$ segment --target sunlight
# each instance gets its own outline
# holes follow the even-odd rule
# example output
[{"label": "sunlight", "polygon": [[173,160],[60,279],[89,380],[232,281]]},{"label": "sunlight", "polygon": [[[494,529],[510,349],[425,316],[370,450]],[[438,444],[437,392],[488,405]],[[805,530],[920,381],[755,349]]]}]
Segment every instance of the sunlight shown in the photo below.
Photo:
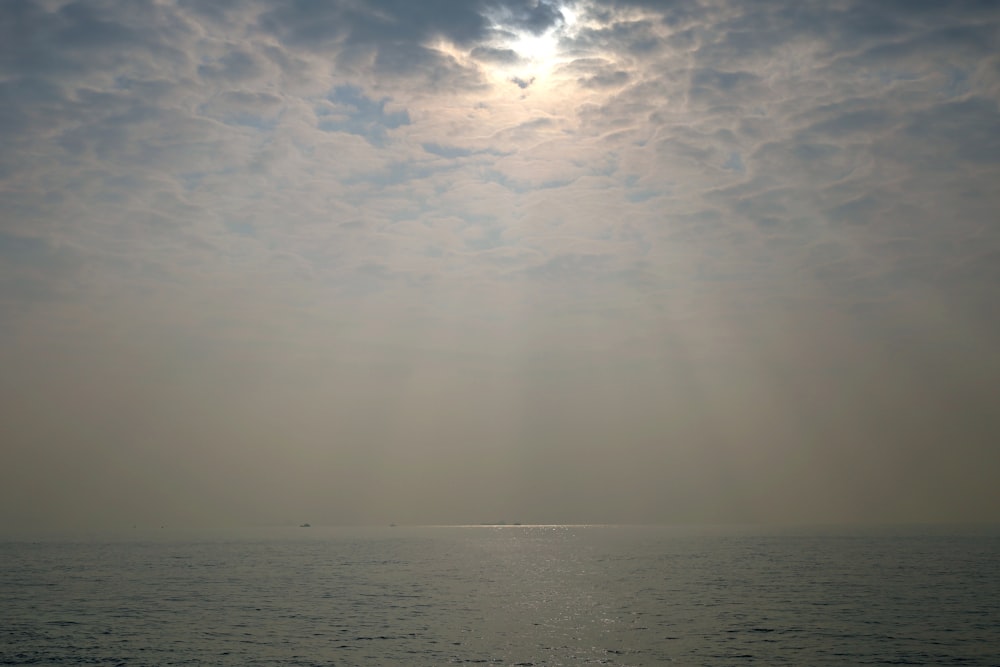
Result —
[{"label": "sunlight", "polygon": [[550,67],[558,52],[558,39],[555,28],[540,35],[534,35],[530,33],[522,33],[509,46],[525,61],[532,67],[544,69]]},{"label": "sunlight", "polygon": [[513,31],[503,25],[503,21],[498,21],[497,27],[511,37],[496,44],[498,48],[513,51],[518,57],[516,62],[490,65],[488,69],[493,78],[513,81],[523,89],[541,82],[564,60],[561,51],[561,40],[573,34],[577,21],[577,12],[567,7],[561,7],[560,12],[564,18],[561,23],[540,34],[534,34],[526,30]]}]

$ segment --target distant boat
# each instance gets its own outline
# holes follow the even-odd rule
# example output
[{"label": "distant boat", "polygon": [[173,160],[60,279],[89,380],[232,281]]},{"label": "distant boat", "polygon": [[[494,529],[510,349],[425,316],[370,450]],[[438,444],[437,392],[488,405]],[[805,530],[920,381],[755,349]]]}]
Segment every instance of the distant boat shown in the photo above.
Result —
[{"label": "distant boat", "polygon": [[479,524],[480,526],[493,527],[518,526],[522,526],[521,522],[517,522],[509,523],[506,521],[500,520],[502,521],[490,522],[484,522]]},{"label": "distant boat", "polygon": [[298,527],[304,528],[308,528],[312,526],[308,523],[303,523]]}]

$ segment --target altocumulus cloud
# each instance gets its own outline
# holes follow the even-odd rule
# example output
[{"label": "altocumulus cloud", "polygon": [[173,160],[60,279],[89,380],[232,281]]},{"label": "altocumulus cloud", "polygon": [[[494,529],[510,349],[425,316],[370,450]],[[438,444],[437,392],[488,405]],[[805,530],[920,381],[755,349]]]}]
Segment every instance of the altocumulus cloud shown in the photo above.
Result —
[{"label": "altocumulus cloud", "polygon": [[495,0],[260,2],[11,0],[0,4],[0,432],[8,462],[0,493],[3,523],[193,520],[472,521],[508,516],[530,521],[891,520],[997,519],[998,418],[987,397],[1000,379],[1000,123],[1000,7],[990,2],[715,2]]}]

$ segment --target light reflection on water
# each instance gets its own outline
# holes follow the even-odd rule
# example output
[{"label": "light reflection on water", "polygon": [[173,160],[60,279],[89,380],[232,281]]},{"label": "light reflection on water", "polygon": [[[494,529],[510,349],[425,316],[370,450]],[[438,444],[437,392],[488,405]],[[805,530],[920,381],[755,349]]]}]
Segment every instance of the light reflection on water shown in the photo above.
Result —
[{"label": "light reflection on water", "polygon": [[83,662],[139,664],[437,664],[462,663],[558,665],[748,664],[1000,664],[1000,532],[965,529],[776,530],[724,527],[505,526],[266,529],[211,535],[166,531],[130,538],[0,543],[0,664],[77,664]]}]

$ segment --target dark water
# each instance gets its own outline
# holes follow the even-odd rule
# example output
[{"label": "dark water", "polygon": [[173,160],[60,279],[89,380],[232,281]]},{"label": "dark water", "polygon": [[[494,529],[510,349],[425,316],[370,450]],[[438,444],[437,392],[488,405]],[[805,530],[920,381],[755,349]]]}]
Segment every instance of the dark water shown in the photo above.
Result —
[{"label": "dark water", "polygon": [[205,665],[433,665],[469,663],[507,665],[779,665],[1000,665],[1000,531],[993,529],[890,529],[859,531],[528,526],[497,528],[280,529],[224,536],[136,535],[129,538],[0,542],[0,664]]}]

